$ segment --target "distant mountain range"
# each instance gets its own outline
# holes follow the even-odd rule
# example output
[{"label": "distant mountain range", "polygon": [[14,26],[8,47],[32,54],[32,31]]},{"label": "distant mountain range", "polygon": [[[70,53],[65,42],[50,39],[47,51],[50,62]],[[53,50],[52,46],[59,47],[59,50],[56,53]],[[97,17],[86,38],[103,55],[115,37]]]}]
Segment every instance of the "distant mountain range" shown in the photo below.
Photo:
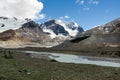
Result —
[{"label": "distant mountain range", "polygon": [[53,50],[60,50],[85,51],[95,51],[108,50],[119,51],[120,49],[120,18],[114,20],[104,25],[97,26],[89,30],[85,31],[84,32],[83,28],[79,26],[76,22],[67,22],[60,20],[55,19],[47,21],[43,23],[39,24],[30,19],[21,20],[16,18],[12,18],[0,17],[0,47],[7,48],[12,48],[31,47],[54,47],[50,49]]},{"label": "distant mountain range", "polygon": [[0,47],[9,48],[27,47],[49,47],[58,45],[66,40],[72,39],[74,37],[78,34],[82,33],[84,31],[83,28],[80,27],[77,23],[73,22],[65,22],[61,20],[55,20],[57,19],[50,20],[44,23],[40,24],[39,24],[35,22],[30,19],[21,20],[16,18],[10,18],[4,17],[0,17]]}]

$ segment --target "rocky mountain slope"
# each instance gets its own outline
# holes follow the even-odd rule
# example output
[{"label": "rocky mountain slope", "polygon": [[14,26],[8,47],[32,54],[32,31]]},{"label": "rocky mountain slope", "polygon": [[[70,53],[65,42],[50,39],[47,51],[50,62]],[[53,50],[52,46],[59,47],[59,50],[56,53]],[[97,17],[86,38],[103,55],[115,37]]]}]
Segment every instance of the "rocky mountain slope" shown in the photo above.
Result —
[{"label": "rocky mountain slope", "polygon": [[[48,47],[57,45],[61,43],[65,40],[69,39],[75,36],[79,33],[83,32],[83,29],[74,22],[64,22],[60,20],[51,20],[39,25],[35,22],[29,19],[21,20],[20,20],[16,18],[12,18],[0,17],[0,47],[10,48],[25,47]],[[72,36],[71,34],[72,32]]]}]

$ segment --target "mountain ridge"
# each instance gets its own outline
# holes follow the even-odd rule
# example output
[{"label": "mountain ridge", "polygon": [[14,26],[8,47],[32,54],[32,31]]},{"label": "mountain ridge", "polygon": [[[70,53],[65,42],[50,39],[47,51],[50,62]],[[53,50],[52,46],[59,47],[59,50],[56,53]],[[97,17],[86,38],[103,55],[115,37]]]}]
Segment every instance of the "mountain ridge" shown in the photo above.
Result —
[{"label": "mountain ridge", "polygon": [[[71,33],[67,31],[63,28],[68,26],[63,26],[59,24],[56,23],[57,20],[48,26],[49,25],[45,24],[50,22],[48,21],[43,24],[39,24],[29,19],[26,19],[22,21],[16,18],[10,18],[10,19],[5,17],[1,17],[0,20],[0,25],[1,23],[0,29],[1,27],[0,40],[0,46],[3,47],[4,47],[3,44],[7,46],[7,47],[22,47],[21,45],[27,44],[27,46],[32,46],[33,43],[33,46],[38,45],[37,47],[49,46],[53,46],[58,45],[64,41],[71,38],[72,37],[74,36],[68,35]],[[16,46],[16,45],[10,46],[7,44],[9,43],[11,45],[13,45],[11,44],[13,43],[17,44],[17,43],[20,44]],[[45,33],[44,28],[47,28],[47,30],[52,31],[50,32],[46,32]],[[50,36],[51,32],[55,35],[56,36],[52,38],[51,36]],[[69,24],[69,21],[67,24],[71,25],[73,28],[77,26],[74,26],[74,24]],[[82,33],[83,31],[82,27],[81,29],[80,27],[81,31]],[[69,28],[68,29],[72,31],[72,30],[73,29]],[[76,34],[80,31],[78,31],[74,34]],[[11,27],[9,27],[9,24],[10,24]],[[78,29],[74,29],[73,31],[76,30]],[[12,43],[11,43],[11,42],[8,41],[12,41]],[[63,23],[66,24],[66,22]],[[67,33],[66,34],[66,35],[63,34]],[[8,23],[9,21],[10,23]],[[20,21],[20,25],[19,23]]]}]

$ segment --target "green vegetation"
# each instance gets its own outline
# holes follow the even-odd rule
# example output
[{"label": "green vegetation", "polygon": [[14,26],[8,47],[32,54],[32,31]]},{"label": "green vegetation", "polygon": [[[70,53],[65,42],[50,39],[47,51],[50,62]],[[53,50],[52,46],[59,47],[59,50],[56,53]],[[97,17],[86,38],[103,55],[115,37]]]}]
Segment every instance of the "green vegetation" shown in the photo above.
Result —
[{"label": "green vegetation", "polygon": [[[10,51],[12,58],[5,58],[5,56],[4,51],[1,51],[0,56],[0,80],[120,80],[120,68],[103,67],[99,66],[92,65],[76,64],[72,64],[60,63],[53,60],[46,60],[42,59],[32,58],[28,55],[23,53],[18,52]],[[9,52],[8,50],[7,52]]]}]

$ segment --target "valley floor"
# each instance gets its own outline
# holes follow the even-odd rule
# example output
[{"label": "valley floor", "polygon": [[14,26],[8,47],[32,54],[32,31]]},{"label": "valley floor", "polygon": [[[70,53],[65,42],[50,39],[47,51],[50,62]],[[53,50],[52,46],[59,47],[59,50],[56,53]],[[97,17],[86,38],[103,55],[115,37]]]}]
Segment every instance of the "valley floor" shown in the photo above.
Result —
[{"label": "valley floor", "polygon": [[100,49],[99,50],[95,49],[88,49],[78,50],[68,49],[70,50],[64,49],[58,49],[57,47],[57,49],[53,47],[54,48],[46,48],[42,47],[44,48],[36,47],[25,47],[27,48],[23,48],[11,49],[14,50],[26,51],[30,51],[45,52],[53,52],[58,53],[71,54],[85,56],[92,56],[97,57],[101,57],[105,58],[103,57],[108,58],[116,58],[120,59],[120,48],[115,48],[114,50],[114,48]]},{"label": "valley floor", "polygon": [[[0,80],[119,80],[120,78],[120,68],[104,67],[93,65],[76,64],[66,63],[60,63],[53,60],[49,60],[34,58],[32,58],[27,54],[11,51],[13,52],[4,53],[6,52],[1,51],[0,54]],[[8,54],[10,53],[10,55]]]}]

